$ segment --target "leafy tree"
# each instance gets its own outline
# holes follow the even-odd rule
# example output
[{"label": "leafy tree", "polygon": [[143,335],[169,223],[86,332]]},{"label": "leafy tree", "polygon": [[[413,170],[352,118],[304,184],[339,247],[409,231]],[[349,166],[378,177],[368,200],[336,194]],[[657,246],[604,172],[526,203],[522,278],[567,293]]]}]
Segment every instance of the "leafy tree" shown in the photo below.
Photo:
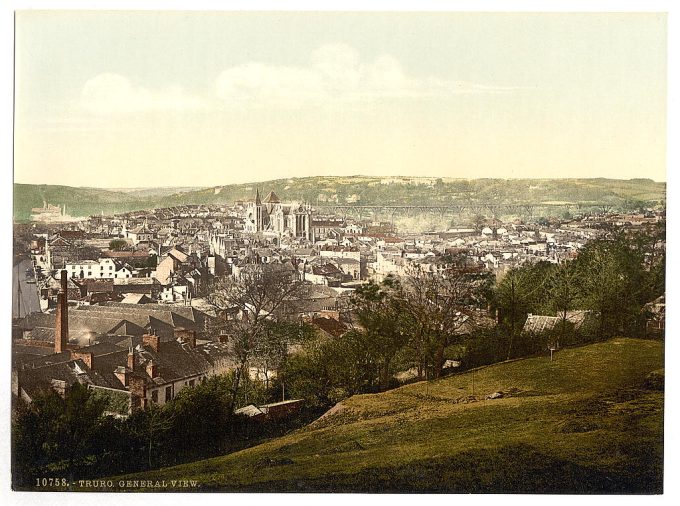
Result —
[{"label": "leafy tree", "polygon": [[494,304],[499,312],[499,321],[503,329],[508,332],[509,338],[506,359],[510,359],[514,353],[513,346],[516,339],[520,333],[528,313],[535,312],[545,302],[547,289],[546,283],[551,266],[545,262],[536,263],[513,268],[507,272],[496,286],[494,296]]},{"label": "leafy tree", "polygon": [[272,384],[272,371],[278,371],[277,384],[281,389],[281,395],[285,398],[285,364],[292,346],[302,345],[315,337],[315,331],[311,326],[303,322],[295,321],[279,321],[265,320],[262,324],[261,332],[255,346],[252,363],[256,366],[264,378],[265,388],[269,388]]},{"label": "leafy tree", "polygon": [[286,389],[292,397],[305,399],[307,405],[314,407],[323,407],[332,404],[335,399],[331,399],[331,391],[336,388],[337,382],[331,377],[330,368],[330,361],[333,357],[332,349],[333,344],[328,338],[317,338],[307,342],[301,351],[290,356],[285,365]]},{"label": "leafy tree", "polygon": [[128,244],[126,240],[120,239],[114,239],[109,242],[108,248],[109,246],[109,250],[116,251],[120,251],[125,250],[128,246]]},{"label": "leafy tree", "polygon": [[98,425],[105,407],[103,400],[92,398],[86,386],[76,383],[66,390],[63,398],[53,390],[49,389],[36,395],[31,405],[19,407],[13,426],[13,451],[16,480],[21,484],[28,484],[32,478],[45,473],[50,469],[59,469],[71,480],[80,475],[85,467],[97,434]]},{"label": "leafy tree", "polygon": [[183,388],[171,402],[163,406],[164,416],[169,422],[168,430],[164,435],[164,447],[172,449],[173,458],[196,456],[208,453],[214,448],[222,448],[230,433],[229,426],[231,404],[230,389],[232,379],[226,375],[211,377],[191,388]]},{"label": "leafy tree", "polygon": [[561,319],[559,325],[557,338],[558,342],[564,342],[569,327],[567,319],[568,311],[574,309],[574,305],[579,297],[579,286],[580,276],[575,263],[569,261],[561,264],[552,270],[546,282],[547,286],[547,294],[553,310]]},{"label": "leafy tree", "polygon": [[[370,350],[366,350],[366,356],[373,356],[380,370],[379,375],[379,380],[382,390],[387,389],[392,372],[391,365],[396,354],[407,342],[409,337],[399,304],[395,301],[395,294],[399,289],[399,282],[395,279],[389,277],[380,284],[370,283],[357,289],[352,298],[354,313],[363,330],[359,331],[365,333],[367,340],[370,345]],[[355,342],[363,342],[359,335],[354,335]]]},{"label": "leafy tree", "polygon": [[72,247],[69,252],[69,259],[77,261],[80,260],[97,260],[101,255],[101,251],[99,248],[87,245],[84,241],[78,240],[73,243]]},{"label": "leafy tree", "polygon": [[[599,338],[604,338],[620,332],[635,333],[640,325],[643,305],[662,294],[664,290],[664,273],[665,255],[658,251],[658,236],[650,236],[645,230],[631,235],[620,231],[609,234],[606,238],[589,242],[581,251],[575,261],[579,271],[580,287],[580,304],[584,307],[596,311],[600,316]],[[649,263],[652,258],[654,265]]]},{"label": "leafy tree", "polygon": [[149,469],[153,469],[154,465],[153,456],[156,449],[160,450],[163,446],[162,444],[163,438],[173,425],[172,420],[172,414],[170,410],[161,408],[151,404],[144,411],[140,412],[139,418],[141,423],[137,424],[138,434],[145,443],[147,450],[147,463]]},{"label": "leafy tree", "polygon": [[480,214],[475,214],[472,218],[472,225],[474,228],[476,232],[481,232],[483,229],[486,222],[486,217]]}]

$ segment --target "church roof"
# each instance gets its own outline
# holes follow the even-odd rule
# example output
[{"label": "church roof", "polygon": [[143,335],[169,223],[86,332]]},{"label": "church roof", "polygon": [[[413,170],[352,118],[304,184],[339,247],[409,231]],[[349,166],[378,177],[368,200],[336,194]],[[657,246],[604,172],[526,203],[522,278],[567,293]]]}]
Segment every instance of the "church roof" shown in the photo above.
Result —
[{"label": "church roof", "polygon": [[274,191],[270,191],[263,201],[265,203],[281,203],[281,201]]}]

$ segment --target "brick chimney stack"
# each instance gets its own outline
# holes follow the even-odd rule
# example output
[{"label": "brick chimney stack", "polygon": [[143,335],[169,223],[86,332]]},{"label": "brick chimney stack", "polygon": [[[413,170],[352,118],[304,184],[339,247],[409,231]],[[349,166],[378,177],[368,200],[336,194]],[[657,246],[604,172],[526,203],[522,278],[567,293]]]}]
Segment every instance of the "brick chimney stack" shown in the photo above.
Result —
[{"label": "brick chimney stack", "polygon": [[146,365],[146,371],[148,375],[152,378],[154,378],[158,376],[158,371],[157,367],[154,363],[153,360],[149,360],[147,364]]},{"label": "brick chimney stack", "polygon": [[174,334],[177,338],[177,340],[188,345],[192,349],[196,347],[196,331],[182,328],[176,328]]},{"label": "brick chimney stack", "polygon": [[135,359],[133,345],[132,338],[130,338],[129,350],[127,358],[127,368],[132,371],[136,370],[135,369]]},{"label": "brick chimney stack", "polygon": [[69,335],[68,322],[68,306],[67,283],[67,274],[66,270],[61,270],[60,290],[58,294],[57,301],[55,328],[55,353],[60,353],[66,350]]},{"label": "brick chimney stack", "polygon": [[71,360],[75,360],[80,359],[88,366],[88,368],[92,370],[93,368],[94,357],[92,352],[82,352],[71,350],[70,351]]},{"label": "brick chimney stack", "polygon": [[155,352],[157,353],[159,349],[160,337],[156,335],[153,332],[149,334],[144,334],[142,337],[143,346],[147,346],[151,348]]}]

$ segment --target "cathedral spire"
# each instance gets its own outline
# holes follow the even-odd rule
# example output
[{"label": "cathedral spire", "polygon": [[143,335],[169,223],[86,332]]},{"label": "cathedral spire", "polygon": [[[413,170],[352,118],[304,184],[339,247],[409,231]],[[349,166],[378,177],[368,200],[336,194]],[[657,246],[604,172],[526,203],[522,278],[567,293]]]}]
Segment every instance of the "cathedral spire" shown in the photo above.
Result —
[{"label": "cathedral spire", "polygon": [[259,206],[260,204],[261,206],[261,201],[259,192],[259,188],[257,188],[256,191],[256,195],[255,204]]}]

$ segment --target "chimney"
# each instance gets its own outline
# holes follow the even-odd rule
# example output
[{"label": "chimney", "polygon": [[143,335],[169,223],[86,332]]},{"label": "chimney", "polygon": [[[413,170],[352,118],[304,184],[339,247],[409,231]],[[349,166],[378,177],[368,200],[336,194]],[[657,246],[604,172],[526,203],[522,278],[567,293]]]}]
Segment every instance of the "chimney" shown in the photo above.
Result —
[{"label": "chimney", "polygon": [[66,381],[62,380],[54,379],[51,380],[51,385],[54,390],[62,397],[66,396],[67,385],[68,386]]},{"label": "chimney", "polygon": [[127,357],[127,368],[132,371],[134,371],[135,367],[135,361],[134,350],[132,346],[132,344],[129,348],[129,351]]},{"label": "chimney", "polygon": [[118,366],[114,372],[115,375],[124,386],[128,386],[128,374],[129,374],[126,368],[122,366]]},{"label": "chimney", "polygon": [[152,378],[155,378],[158,374],[157,367],[154,363],[153,360],[149,360],[146,365],[146,371],[148,375]]},{"label": "chimney", "polygon": [[134,375],[130,375],[128,383],[129,389],[132,398],[131,401],[133,410],[138,409],[146,409],[146,383],[143,377],[138,376]]},{"label": "chimney", "polygon": [[160,339],[158,335],[152,334],[145,334],[142,336],[143,344],[144,346],[148,346],[153,349],[153,351],[157,353],[159,350],[159,345]]},{"label": "chimney", "polygon": [[176,328],[174,334],[178,340],[189,345],[190,348],[196,348],[196,331],[182,328]]},{"label": "chimney", "polygon": [[68,308],[67,285],[67,274],[66,270],[61,270],[60,291],[57,298],[57,305],[55,325],[55,353],[60,353],[66,350],[69,335],[68,324]]},{"label": "chimney", "polygon": [[70,352],[71,360],[81,359],[91,371],[93,368],[93,352],[80,352],[72,350]]}]

